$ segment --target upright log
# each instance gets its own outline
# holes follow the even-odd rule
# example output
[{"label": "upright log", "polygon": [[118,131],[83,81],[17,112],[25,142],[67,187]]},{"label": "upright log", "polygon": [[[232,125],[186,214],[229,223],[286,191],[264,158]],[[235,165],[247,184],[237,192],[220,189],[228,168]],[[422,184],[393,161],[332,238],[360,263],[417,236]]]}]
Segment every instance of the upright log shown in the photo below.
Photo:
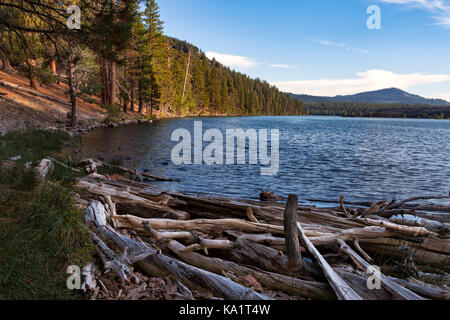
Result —
[{"label": "upright log", "polygon": [[299,242],[298,234],[297,221],[297,212],[298,196],[294,194],[289,195],[287,205],[284,214],[284,227],[286,246],[286,252],[288,260],[288,268],[293,271],[298,270],[301,266],[301,250]]}]

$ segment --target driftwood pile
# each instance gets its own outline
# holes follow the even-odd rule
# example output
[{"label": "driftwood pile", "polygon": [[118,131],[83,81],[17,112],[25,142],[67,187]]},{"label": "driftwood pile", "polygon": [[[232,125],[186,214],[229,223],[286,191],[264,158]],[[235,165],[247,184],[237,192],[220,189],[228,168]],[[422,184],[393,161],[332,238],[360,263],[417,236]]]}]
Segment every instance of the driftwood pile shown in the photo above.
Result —
[{"label": "driftwood pile", "polygon": [[[287,203],[200,197],[168,192],[154,185],[119,177],[111,178],[96,173],[96,167],[106,164],[91,159],[82,162],[90,174],[78,181],[79,202],[85,212],[85,219],[92,231],[104,268],[126,283],[139,283],[143,278],[136,276],[138,272],[149,276],[170,278],[176,285],[178,298],[185,299],[205,298],[238,300],[265,299],[344,299],[353,300],[400,299],[411,300],[434,299],[450,299],[448,288],[450,284],[450,224],[431,220],[415,220],[400,218],[402,214],[416,214],[419,209],[410,203],[424,198],[388,202],[348,204],[341,198],[338,206],[330,208],[317,208],[313,206],[299,206],[297,196],[290,196]],[[95,291],[97,275],[85,268],[85,286]],[[402,272],[406,277],[393,277],[390,268]],[[124,172],[140,178],[137,172],[124,168]],[[379,274],[373,266],[378,264],[382,267]],[[441,211],[450,212],[450,207],[440,207]],[[162,178],[146,175],[157,180]],[[379,279],[380,287],[376,287]]]}]

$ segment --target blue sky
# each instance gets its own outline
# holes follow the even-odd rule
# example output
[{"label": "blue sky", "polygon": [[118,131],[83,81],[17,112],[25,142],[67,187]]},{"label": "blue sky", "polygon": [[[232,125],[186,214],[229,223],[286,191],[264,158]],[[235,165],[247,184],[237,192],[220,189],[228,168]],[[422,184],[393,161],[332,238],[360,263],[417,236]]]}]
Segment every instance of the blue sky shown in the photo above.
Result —
[{"label": "blue sky", "polygon": [[[194,44],[213,57],[232,68],[276,85],[283,91],[321,95],[347,94],[390,87],[397,87],[423,96],[444,98],[450,101],[450,0],[281,0],[277,2],[269,0],[160,0],[161,17],[165,24],[165,33]],[[367,26],[367,8],[371,5],[378,5],[381,10],[381,30],[369,30]]]}]

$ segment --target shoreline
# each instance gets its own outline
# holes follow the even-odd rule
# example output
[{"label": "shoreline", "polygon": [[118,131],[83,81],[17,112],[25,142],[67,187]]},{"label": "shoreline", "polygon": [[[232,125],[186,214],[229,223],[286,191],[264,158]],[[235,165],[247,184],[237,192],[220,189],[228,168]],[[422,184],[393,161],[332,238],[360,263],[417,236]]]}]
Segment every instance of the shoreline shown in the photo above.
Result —
[{"label": "shoreline", "polygon": [[[86,223],[96,235],[95,246],[107,259],[94,257],[85,265],[94,282],[86,283],[91,298],[120,300],[139,289],[143,283],[150,285],[157,283],[173,284],[173,277],[185,285],[193,297],[200,300],[216,297],[230,299],[243,290],[257,298],[288,299],[333,299],[343,293],[333,291],[333,287],[323,276],[322,272],[328,272],[315,259],[328,259],[327,263],[341,279],[354,279],[346,285],[354,289],[358,296],[365,299],[388,298],[391,294],[385,290],[374,295],[363,286],[365,277],[344,254],[349,254],[360,259],[378,259],[381,251],[386,258],[402,259],[403,253],[397,258],[398,239],[413,252],[417,265],[405,267],[402,272],[419,272],[421,281],[426,280],[426,273],[446,274],[448,254],[443,248],[450,237],[450,225],[436,221],[428,222],[394,218],[397,214],[415,211],[409,204],[417,198],[394,202],[367,203],[363,206],[348,205],[341,197],[339,206],[320,208],[297,204],[298,219],[304,229],[302,235],[303,239],[309,239],[312,245],[301,244],[303,267],[293,275],[285,265],[290,254],[286,246],[290,238],[283,228],[285,202],[268,193],[259,200],[236,199],[208,196],[192,196],[167,191],[156,184],[135,182],[141,173],[134,170],[90,159],[76,163],[44,157],[37,168],[41,181],[38,190],[48,185],[63,187],[84,214]],[[382,269],[404,288],[409,288],[409,298],[447,299],[448,291],[437,285],[427,284],[416,286],[401,277],[399,270],[392,266],[392,270]],[[63,177],[70,173],[76,182],[65,185],[62,181],[52,182],[50,168],[65,167]],[[172,299],[182,293],[171,285],[166,288],[160,287],[166,299]],[[225,287],[208,286],[209,281],[231,285],[234,293],[223,291]],[[338,254],[339,260],[330,259],[325,253],[335,251],[336,245],[344,250]],[[343,241],[359,240],[356,254]],[[188,271],[187,278],[180,277],[180,263],[184,263]],[[125,285],[120,279],[134,279],[139,279],[139,284]],[[156,258],[142,260],[137,258],[144,253]],[[106,276],[105,270],[110,270],[115,277]],[[127,245],[115,242],[119,236]],[[320,248],[319,257],[311,246]],[[119,259],[126,246],[127,256]],[[123,272],[107,266],[118,265]],[[157,256],[152,253],[156,246],[160,252]],[[156,181],[163,178],[148,176]],[[110,221],[103,225],[98,225],[102,221]],[[163,268],[165,261],[172,262]],[[113,233],[103,233],[106,229]],[[248,255],[255,250],[256,255]],[[92,214],[94,218],[85,218]]]}]

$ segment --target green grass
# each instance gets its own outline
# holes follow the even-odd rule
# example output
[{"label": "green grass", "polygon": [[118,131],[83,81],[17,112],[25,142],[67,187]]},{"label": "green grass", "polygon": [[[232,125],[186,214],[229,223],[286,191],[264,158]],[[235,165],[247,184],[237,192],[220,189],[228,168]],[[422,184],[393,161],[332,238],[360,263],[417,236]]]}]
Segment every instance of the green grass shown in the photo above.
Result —
[{"label": "green grass", "polygon": [[35,129],[26,129],[28,130],[10,132],[5,135],[0,137],[0,158],[3,160],[21,155],[22,159],[17,162],[21,163],[32,162],[36,165],[38,161],[53,153],[61,150],[64,146],[72,141],[72,140],[67,132],[58,130],[50,131]]},{"label": "green grass", "polygon": [[[66,286],[67,277],[66,270],[69,265],[84,266],[92,257],[94,248],[87,229],[82,222],[82,212],[75,206],[71,185],[78,174],[57,164],[48,182],[42,185],[37,182],[34,171],[25,168],[24,163],[32,161],[34,165],[41,159],[60,151],[66,144],[71,142],[67,133],[58,131],[45,131],[32,129],[21,132],[14,132],[0,138],[0,143],[4,144],[0,151],[0,155],[3,159],[21,155],[22,159],[15,164],[1,167],[0,174],[0,299],[75,299],[86,298],[78,291],[68,290]],[[64,161],[69,165],[74,164],[69,161]]]}]

